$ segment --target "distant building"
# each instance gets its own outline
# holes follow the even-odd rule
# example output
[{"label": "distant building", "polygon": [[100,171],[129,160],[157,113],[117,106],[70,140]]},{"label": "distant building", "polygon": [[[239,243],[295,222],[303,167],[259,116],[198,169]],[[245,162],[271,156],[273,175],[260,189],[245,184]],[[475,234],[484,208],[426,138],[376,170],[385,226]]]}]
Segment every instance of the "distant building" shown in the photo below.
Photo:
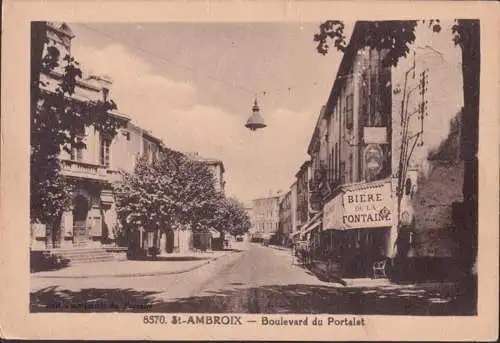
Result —
[{"label": "distant building", "polygon": [[279,225],[279,204],[280,198],[279,194],[274,196],[265,197],[261,198],[257,198],[253,200],[252,209],[254,224],[254,229],[255,233],[259,234],[264,238],[270,238],[273,233],[277,232]]}]

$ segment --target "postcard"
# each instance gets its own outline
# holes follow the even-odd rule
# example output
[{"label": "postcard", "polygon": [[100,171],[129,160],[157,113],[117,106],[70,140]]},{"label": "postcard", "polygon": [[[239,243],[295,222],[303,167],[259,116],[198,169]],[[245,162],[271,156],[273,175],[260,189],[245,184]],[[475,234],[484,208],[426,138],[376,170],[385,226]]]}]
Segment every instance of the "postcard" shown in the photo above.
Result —
[{"label": "postcard", "polygon": [[457,2],[225,1],[7,1],[4,7],[2,63],[2,231],[1,246],[2,266],[0,332],[6,338],[102,339],[383,340],[493,340],[498,337],[498,135],[499,88],[498,7],[495,3]]}]

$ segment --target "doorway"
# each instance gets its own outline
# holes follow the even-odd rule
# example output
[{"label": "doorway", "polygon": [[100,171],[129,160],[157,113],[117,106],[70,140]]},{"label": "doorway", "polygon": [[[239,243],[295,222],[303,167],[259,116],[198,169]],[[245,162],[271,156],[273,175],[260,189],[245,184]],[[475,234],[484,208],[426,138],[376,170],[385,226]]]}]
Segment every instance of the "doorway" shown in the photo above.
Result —
[{"label": "doorway", "polygon": [[168,253],[172,253],[174,252],[175,240],[175,235],[173,230],[172,229],[168,229],[167,231],[166,229],[166,252]]},{"label": "doorway", "polygon": [[87,222],[88,213],[89,209],[89,205],[88,201],[85,197],[81,195],[77,195],[74,200],[73,217],[73,243],[75,247],[83,247],[87,245],[89,240],[89,228]]}]

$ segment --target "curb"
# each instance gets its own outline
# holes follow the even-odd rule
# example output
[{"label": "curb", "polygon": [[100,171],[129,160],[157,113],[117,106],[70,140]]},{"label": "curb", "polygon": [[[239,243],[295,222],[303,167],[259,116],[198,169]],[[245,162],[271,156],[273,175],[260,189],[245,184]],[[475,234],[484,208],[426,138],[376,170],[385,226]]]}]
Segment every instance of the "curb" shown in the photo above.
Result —
[{"label": "curb", "polygon": [[129,277],[142,277],[153,276],[170,275],[186,273],[202,267],[220,258],[228,255],[228,252],[219,256],[213,258],[209,260],[189,268],[180,270],[172,271],[164,271],[139,273],[119,274],[106,274],[84,275],[63,276],[51,275],[46,276],[42,275],[30,275],[30,277],[50,279],[85,279],[89,278],[112,277],[118,278]]},{"label": "curb", "polygon": [[284,247],[277,246],[273,245],[267,245],[270,247],[277,250],[286,251],[290,251],[291,249]]}]

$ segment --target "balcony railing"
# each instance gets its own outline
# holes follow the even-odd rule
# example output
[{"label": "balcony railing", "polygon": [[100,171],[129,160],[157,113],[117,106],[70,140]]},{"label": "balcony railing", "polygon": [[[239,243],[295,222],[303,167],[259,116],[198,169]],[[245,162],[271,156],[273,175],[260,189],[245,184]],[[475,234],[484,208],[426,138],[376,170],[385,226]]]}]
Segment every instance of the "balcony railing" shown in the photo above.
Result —
[{"label": "balcony railing", "polygon": [[69,160],[60,160],[61,170],[61,174],[65,176],[78,177],[104,181],[108,179],[107,168],[104,166]]}]

